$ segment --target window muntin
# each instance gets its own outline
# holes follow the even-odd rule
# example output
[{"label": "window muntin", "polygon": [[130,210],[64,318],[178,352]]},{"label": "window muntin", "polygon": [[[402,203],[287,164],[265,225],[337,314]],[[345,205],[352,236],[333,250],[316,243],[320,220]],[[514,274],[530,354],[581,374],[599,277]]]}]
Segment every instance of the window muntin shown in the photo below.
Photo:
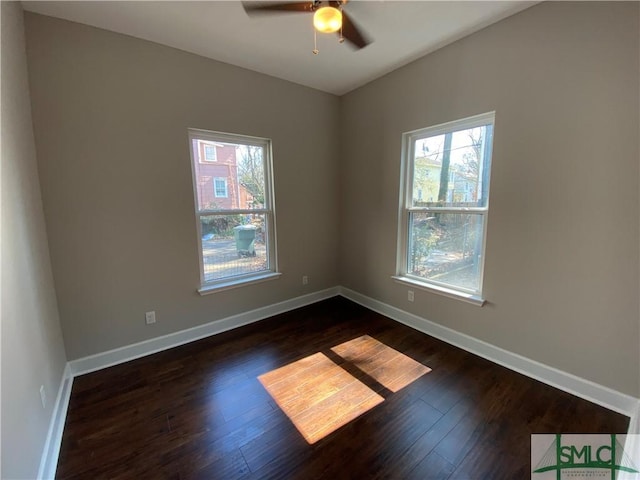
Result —
[{"label": "window muntin", "polygon": [[203,146],[204,154],[204,160],[207,161],[216,161],[216,147],[213,145],[204,144]]},{"label": "window muntin", "polygon": [[442,288],[481,297],[482,289],[486,228],[489,203],[489,184],[494,117],[494,112],[477,116],[404,134],[402,199],[399,234],[398,277],[430,287]]},{"label": "window muntin", "polygon": [[222,198],[228,198],[228,186],[226,178],[214,178],[214,193],[215,197]]},{"label": "window muntin", "polygon": [[[277,271],[275,245],[275,218],[273,199],[270,140],[253,137],[190,129],[189,133],[197,225],[202,289],[208,289],[250,282]],[[201,142],[215,142],[218,160],[214,163],[201,162],[206,154]]]}]

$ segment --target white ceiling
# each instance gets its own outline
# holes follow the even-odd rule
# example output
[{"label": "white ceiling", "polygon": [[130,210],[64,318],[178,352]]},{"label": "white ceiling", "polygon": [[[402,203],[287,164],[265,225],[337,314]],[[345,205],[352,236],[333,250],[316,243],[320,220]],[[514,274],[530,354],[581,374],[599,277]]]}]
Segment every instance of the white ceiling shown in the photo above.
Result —
[{"label": "white ceiling", "polygon": [[313,55],[312,14],[297,14],[265,15],[249,18],[238,1],[23,1],[25,10],[70,20],[152,41],[335,94],[341,95],[443,46],[537,3],[532,1],[397,1],[387,0],[367,1],[352,0],[344,8],[358,26],[374,41],[363,50],[354,50],[346,44],[338,44],[336,34],[318,34],[319,55]]}]

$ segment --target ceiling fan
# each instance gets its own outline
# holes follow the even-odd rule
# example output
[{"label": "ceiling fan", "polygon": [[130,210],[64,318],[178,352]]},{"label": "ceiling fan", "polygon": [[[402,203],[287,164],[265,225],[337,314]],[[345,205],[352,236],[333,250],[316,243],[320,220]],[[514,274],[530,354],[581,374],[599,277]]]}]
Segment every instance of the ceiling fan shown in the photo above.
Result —
[{"label": "ceiling fan", "polygon": [[[342,43],[346,40],[357,49],[365,48],[371,42],[355,24],[343,9],[348,0],[334,0],[328,1],[312,0],[314,1],[296,2],[242,2],[246,13],[251,16],[272,13],[314,13],[313,24],[316,31],[323,33],[331,33],[336,32],[339,36],[339,42]],[[312,53],[317,54],[319,50],[315,48]]]}]

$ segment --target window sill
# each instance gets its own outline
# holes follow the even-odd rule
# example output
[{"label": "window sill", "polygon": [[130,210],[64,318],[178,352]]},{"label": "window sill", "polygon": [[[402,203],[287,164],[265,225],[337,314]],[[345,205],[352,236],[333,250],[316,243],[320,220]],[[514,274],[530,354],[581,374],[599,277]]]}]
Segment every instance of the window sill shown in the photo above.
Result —
[{"label": "window sill", "polygon": [[276,272],[267,272],[267,273],[239,279],[235,279],[218,283],[207,285],[203,285],[197,292],[202,296],[222,291],[244,286],[265,282],[266,281],[278,279],[283,274]]},{"label": "window sill", "polygon": [[485,299],[477,295],[462,292],[452,289],[426,283],[412,278],[401,276],[391,276],[398,283],[428,291],[440,295],[455,299],[481,307],[486,303]]}]

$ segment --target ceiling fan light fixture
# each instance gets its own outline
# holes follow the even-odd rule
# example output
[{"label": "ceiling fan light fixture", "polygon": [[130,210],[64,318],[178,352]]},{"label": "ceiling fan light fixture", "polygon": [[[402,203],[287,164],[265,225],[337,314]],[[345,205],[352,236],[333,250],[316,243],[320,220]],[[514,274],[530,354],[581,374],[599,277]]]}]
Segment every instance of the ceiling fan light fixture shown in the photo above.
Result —
[{"label": "ceiling fan light fixture", "polygon": [[340,10],[334,7],[326,6],[318,9],[314,14],[313,24],[317,31],[324,33],[330,33],[338,31],[342,26],[342,14]]}]

